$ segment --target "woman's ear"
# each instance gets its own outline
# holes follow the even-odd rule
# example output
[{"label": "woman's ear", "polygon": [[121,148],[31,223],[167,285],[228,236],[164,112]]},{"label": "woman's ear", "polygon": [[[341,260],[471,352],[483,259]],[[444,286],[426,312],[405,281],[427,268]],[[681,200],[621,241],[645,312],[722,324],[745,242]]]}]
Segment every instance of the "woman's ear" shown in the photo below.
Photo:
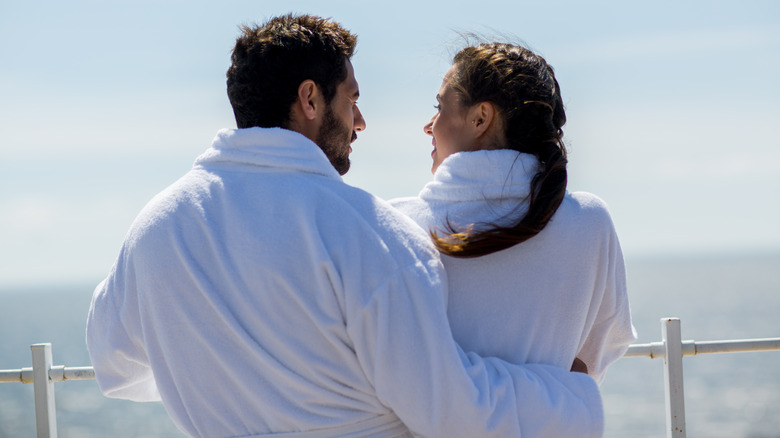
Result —
[{"label": "woman's ear", "polygon": [[497,121],[498,120],[496,107],[491,102],[481,102],[474,105],[469,112],[471,122],[471,126],[475,138],[479,139],[483,139],[487,136],[492,135],[494,130],[496,129]]}]

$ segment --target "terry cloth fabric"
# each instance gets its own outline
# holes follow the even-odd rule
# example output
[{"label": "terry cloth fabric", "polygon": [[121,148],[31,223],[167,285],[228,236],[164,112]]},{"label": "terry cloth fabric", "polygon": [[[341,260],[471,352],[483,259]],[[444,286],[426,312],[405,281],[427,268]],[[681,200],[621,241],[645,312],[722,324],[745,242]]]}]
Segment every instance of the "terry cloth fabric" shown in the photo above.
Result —
[{"label": "terry cloth fabric", "polygon": [[543,436],[601,436],[603,424],[599,389],[591,377],[543,365],[514,366],[494,358],[481,358],[456,348],[446,317],[446,275],[437,253],[423,230],[380,199],[344,183],[317,145],[298,133],[279,129],[221,130],[190,172],[153,199],[134,221],[111,273],[95,290],[87,324],[87,345],[99,386],[107,396],[141,401],[161,400],[176,424],[191,437],[242,437],[275,433],[303,433],[307,436],[323,436],[342,427],[354,436],[376,436],[376,428],[399,420],[422,436],[473,437]]},{"label": "terry cloth fabric", "polygon": [[[607,367],[622,356],[636,336],[631,320],[622,253],[614,227],[605,203],[594,195],[583,192],[567,193],[561,205],[545,229],[529,240],[505,250],[481,257],[464,259],[442,256],[449,280],[448,316],[455,339],[464,349],[485,356],[496,356],[515,363],[543,363],[569,369],[575,357],[582,359],[596,380],[601,383]],[[493,150],[456,153],[446,158],[435,173],[433,181],[424,186],[418,197],[397,199],[390,202],[427,230],[445,230],[447,218],[459,230],[473,223],[495,222],[506,226],[514,223],[526,213],[531,181],[539,166],[534,156],[510,150]]]},{"label": "terry cloth fabric", "polygon": [[303,432],[279,433],[263,434],[240,438],[360,438],[364,437],[379,438],[414,438],[414,436],[396,416],[384,416],[351,425]]}]

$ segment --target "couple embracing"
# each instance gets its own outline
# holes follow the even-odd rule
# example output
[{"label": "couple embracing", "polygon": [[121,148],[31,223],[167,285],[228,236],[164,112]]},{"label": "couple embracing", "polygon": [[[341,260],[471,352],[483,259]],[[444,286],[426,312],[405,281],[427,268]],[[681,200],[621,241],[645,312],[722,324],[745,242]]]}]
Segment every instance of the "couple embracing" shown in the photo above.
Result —
[{"label": "couple embracing", "polygon": [[424,129],[433,139],[433,180],[415,197],[386,202],[341,181],[350,165],[351,144],[367,125],[357,105],[359,89],[351,61],[357,38],[334,21],[306,15],[287,15],[244,29],[233,50],[226,87],[239,129],[221,130],[189,172],[150,201],[133,223],[110,274],[95,290],[87,321],[87,345],[101,390],[108,396],[139,401],[161,401],[177,426],[192,437],[598,437],[604,429],[599,384],[608,365],[620,357],[635,337],[629,313],[622,253],[605,204],[592,194],[566,192],[566,155],[561,128],[565,120],[559,85],[546,61],[523,47],[497,43],[466,47],[456,55],[437,95],[437,112]]}]

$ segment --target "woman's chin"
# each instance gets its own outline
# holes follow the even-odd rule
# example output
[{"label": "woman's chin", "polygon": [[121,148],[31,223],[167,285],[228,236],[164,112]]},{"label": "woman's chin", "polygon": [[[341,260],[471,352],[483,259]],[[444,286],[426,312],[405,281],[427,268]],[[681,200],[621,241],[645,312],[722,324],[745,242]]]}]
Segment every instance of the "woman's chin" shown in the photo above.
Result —
[{"label": "woman's chin", "polygon": [[431,169],[431,173],[434,174],[438,168],[441,162],[435,159],[434,158]]}]

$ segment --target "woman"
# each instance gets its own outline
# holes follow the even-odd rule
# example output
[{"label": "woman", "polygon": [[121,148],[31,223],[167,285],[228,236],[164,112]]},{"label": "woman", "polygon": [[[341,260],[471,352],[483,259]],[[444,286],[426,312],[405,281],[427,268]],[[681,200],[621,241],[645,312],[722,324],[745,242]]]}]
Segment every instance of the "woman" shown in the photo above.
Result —
[{"label": "woman", "polygon": [[465,350],[518,363],[534,362],[569,367],[582,360],[591,376],[601,383],[606,367],[619,358],[636,336],[631,321],[625,282],[625,270],[619,242],[604,202],[590,193],[567,193],[566,152],[561,128],[566,120],[559,87],[552,68],[540,57],[525,48],[509,44],[491,43],[465,48],[456,55],[437,95],[437,112],[423,130],[433,137],[433,181],[427,184],[416,198],[401,198],[391,202],[428,231],[442,254],[450,282],[448,313],[455,338]]}]

